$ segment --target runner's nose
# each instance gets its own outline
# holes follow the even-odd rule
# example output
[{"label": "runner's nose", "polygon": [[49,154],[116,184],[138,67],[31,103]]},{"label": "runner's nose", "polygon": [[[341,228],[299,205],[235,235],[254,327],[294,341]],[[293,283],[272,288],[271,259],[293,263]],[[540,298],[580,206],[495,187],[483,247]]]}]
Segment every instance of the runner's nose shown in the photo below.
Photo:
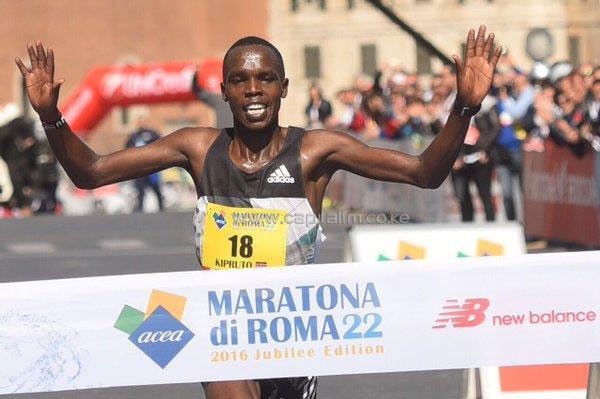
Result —
[{"label": "runner's nose", "polygon": [[256,96],[262,94],[262,90],[260,84],[260,80],[256,78],[250,78],[247,85],[246,86],[246,97],[251,97]]}]

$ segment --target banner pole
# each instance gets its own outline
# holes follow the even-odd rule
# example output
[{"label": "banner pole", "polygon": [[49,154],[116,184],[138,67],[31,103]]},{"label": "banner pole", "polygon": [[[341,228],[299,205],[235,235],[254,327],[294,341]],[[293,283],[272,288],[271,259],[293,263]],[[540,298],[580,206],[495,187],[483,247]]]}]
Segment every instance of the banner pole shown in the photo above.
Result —
[{"label": "banner pole", "polygon": [[481,399],[480,382],[480,369],[473,368],[463,369],[463,382],[461,398],[464,399]]},{"label": "banner pole", "polygon": [[586,399],[598,399],[599,390],[600,384],[600,363],[591,363],[589,371],[587,392]]}]

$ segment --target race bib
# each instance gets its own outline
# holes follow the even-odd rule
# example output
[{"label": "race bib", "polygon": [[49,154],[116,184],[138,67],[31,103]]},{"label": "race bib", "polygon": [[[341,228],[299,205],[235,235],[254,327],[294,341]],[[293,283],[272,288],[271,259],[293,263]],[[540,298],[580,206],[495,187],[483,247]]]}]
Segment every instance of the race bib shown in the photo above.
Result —
[{"label": "race bib", "polygon": [[202,266],[211,269],[238,269],[260,267],[285,266],[287,226],[285,220],[286,210],[243,208],[231,207],[208,203],[204,225],[204,233],[202,241]]}]

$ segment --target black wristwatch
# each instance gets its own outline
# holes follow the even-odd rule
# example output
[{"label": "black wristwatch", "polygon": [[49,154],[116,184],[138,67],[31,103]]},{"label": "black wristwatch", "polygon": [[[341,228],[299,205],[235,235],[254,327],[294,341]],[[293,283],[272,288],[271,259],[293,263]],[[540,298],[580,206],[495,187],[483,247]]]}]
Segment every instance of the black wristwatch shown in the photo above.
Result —
[{"label": "black wristwatch", "polygon": [[52,123],[42,122],[42,125],[44,129],[59,129],[66,125],[67,123],[66,119],[65,118],[61,116],[59,119]]},{"label": "black wristwatch", "polygon": [[454,101],[453,110],[457,115],[462,116],[467,116],[471,117],[473,116],[479,112],[481,108],[481,104],[476,107],[468,107],[464,106],[458,99]]}]

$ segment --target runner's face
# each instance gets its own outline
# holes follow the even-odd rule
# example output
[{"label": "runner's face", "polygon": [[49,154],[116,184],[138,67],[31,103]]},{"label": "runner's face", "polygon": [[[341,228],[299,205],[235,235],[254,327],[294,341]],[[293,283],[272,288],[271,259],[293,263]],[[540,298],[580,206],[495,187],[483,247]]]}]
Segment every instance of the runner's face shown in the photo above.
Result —
[{"label": "runner's face", "polygon": [[234,49],[226,59],[224,82],[221,87],[224,100],[229,102],[236,125],[249,130],[262,130],[278,126],[278,116],[281,100],[287,93],[288,80],[281,75],[276,56],[272,50],[263,46],[245,46]]}]

